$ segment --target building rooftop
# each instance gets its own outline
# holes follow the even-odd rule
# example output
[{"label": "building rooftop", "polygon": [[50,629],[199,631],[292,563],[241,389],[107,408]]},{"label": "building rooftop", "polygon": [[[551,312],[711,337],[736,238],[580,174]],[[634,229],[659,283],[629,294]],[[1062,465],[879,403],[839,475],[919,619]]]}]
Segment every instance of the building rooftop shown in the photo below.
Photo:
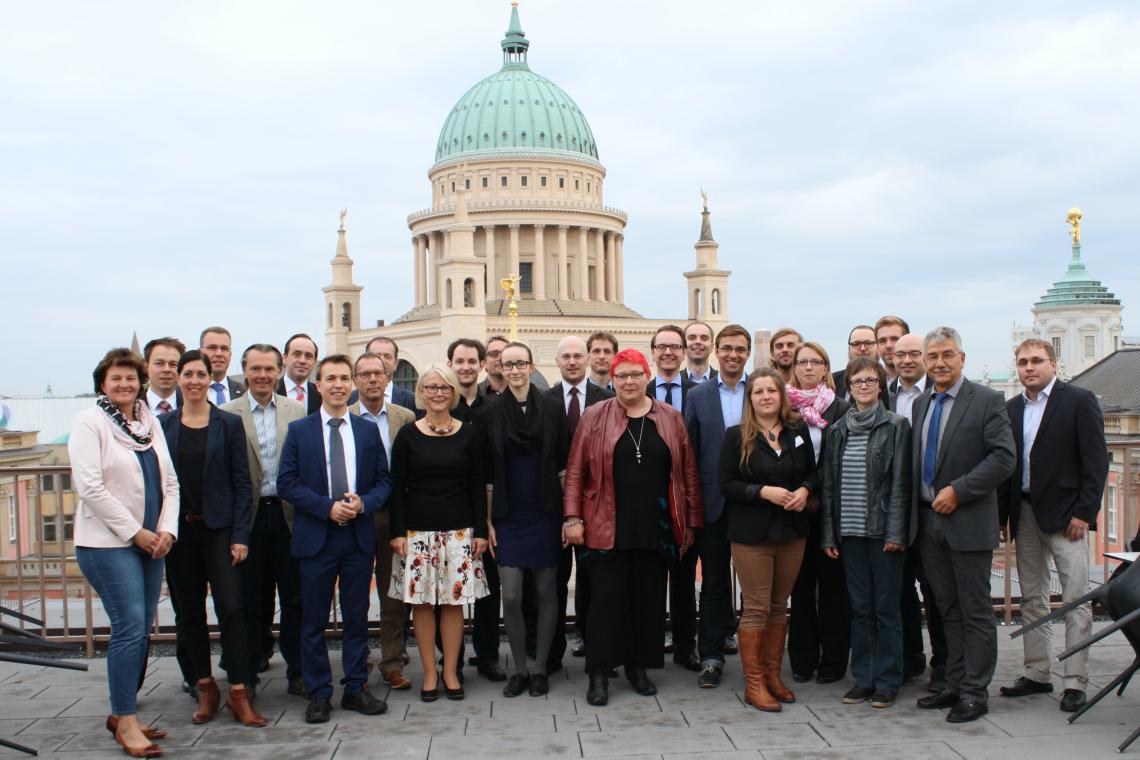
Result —
[{"label": "building rooftop", "polygon": [[1072,247],[1072,257],[1064,276],[1051,287],[1035,305],[1035,309],[1061,307],[1101,305],[1111,305],[1120,306],[1120,300],[1099,281],[1093,279],[1081,258],[1081,244],[1075,241]]},{"label": "building rooftop", "polygon": [[1098,397],[1103,411],[1115,413],[1128,412],[1140,412],[1140,347],[1131,347],[1119,350],[1107,356],[1071,380],[1072,384],[1089,390]]}]

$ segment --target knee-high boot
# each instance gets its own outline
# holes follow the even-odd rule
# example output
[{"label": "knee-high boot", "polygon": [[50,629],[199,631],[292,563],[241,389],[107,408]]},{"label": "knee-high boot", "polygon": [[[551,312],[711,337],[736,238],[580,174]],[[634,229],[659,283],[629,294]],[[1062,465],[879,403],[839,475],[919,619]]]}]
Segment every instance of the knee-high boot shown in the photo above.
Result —
[{"label": "knee-high boot", "polygon": [[776,712],[782,709],[780,703],[770,694],[766,685],[761,646],[764,630],[740,628],[737,633],[738,637],[738,647],[746,685],[745,702],[763,711]]},{"label": "knee-high boot", "polygon": [[785,703],[795,703],[795,695],[782,681],[780,673],[786,645],[787,623],[778,624],[770,624],[763,631],[762,649],[763,667],[767,689],[778,701]]}]

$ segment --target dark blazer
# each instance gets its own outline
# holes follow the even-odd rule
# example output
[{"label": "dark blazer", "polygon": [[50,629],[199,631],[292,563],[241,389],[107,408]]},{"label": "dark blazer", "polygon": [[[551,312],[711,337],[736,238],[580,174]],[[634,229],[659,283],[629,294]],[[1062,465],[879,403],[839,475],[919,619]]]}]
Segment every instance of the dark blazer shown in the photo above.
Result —
[{"label": "dark blazer", "polygon": [[[590,381],[587,381],[586,386],[585,402],[582,411],[596,403],[614,397],[615,393]],[[558,401],[565,416],[564,392],[563,383],[559,381],[546,391],[547,394]]]},{"label": "dark blazer", "polygon": [[[322,403],[322,398],[316,386],[311,380],[306,383],[306,399],[307,413],[310,415],[320,410]],[[285,384],[283,379],[280,379],[276,389],[276,393],[288,397]]]},{"label": "dark blazer", "polygon": [[[541,417],[540,470],[539,480],[540,484],[539,505],[543,512],[561,516],[563,492],[559,474],[565,471],[570,449],[570,442],[565,413],[560,399],[551,396],[548,390],[535,389],[535,396]],[[509,399],[503,398],[489,408],[490,444],[491,457],[490,480],[493,484],[491,512],[492,521],[505,519],[510,511],[505,463],[506,437],[506,412]]]},{"label": "dark blazer", "polygon": [[[832,377],[835,384],[835,390],[837,397],[845,400],[849,400],[849,394],[846,385],[846,368],[833,373]],[[888,382],[887,386],[880,389],[880,399],[884,405],[890,408],[892,388],[897,388],[897,379]]]},{"label": "dark blazer", "polygon": [[[720,399],[719,384],[712,378],[696,385],[688,396],[684,416],[690,439],[697,463],[706,523],[718,521],[723,514],[725,503],[721,488],[719,471],[721,451],[725,433],[724,419]],[[748,393],[743,393],[742,406],[747,403]],[[739,381],[745,384],[745,377]]]},{"label": "dark blazer", "polygon": [[[682,395],[682,407],[681,412],[683,413],[687,403],[687,398],[689,391],[700,384],[694,383],[689,379],[686,372],[682,371],[678,375],[677,379],[680,384],[680,388]],[[656,386],[657,376],[652,376],[646,389],[646,395],[656,400]]]},{"label": "dark blazer", "polygon": [[247,391],[247,386],[240,375],[227,376],[226,382],[229,392],[230,400],[238,398],[244,395]]},{"label": "dark blazer", "polygon": [[[204,469],[202,475],[203,517],[208,528],[214,530],[230,527],[232,531],[231,543],[248,546],[251,527],[251,504],[252,496],[243,424],[240,417],[211,405],[207,434],[207,445]],[[177,471],[181,419],[183,410],[182,406],[159,417],[170,454]]]},{"label": "dark blazer", "polygon": [[[329,489],[321,414],[317,412],[289,424],[279,468],[277,483],[278,495],[294,505],[294,523],[290,553],[299,558],[311,557],[320,552],[325,542],[333,499],[327,495]],[[373,520],[369,518],[387,502],[391,488],[391,481],[379,431],[376,425],[357,416],[348,414],[355,442],[356,474],[355,493],[359,495],[363,503],[362,519],[352,520],[357,545],[363,553],[375,553],[375,534]]]},{"label": "dark blazer", "polygon": [[695,385],[700,385],[706,382],[711,382],[717,380],[718,376],[718,371],[714,368],[709,368],[709,377],[702,381],[693,381],[689,376],[689,370],[687,368],[681,370],[681,374],[692,383]]},{"label": "dark blazer", "polygon": [[[1057,379],[1047,401],[1030,456],[1030,500],[1037,525],[1045,533],[1063,532],[1073,517],[1084,520],[1095,530],[1109,466],[1102,413],[1095,395],[1086,389],[1067,384]],[[1023,424],[1025,403],[1023,393],[1006,402],[1016,451],[1016,467],[1012,476],[999,493],[1000,525],[1010,524],[1010,537],[1016,538],[1021,504],[1024,441]]]},{"label": "dark blazer", "polygon": [[[979,551],[995,549],[998,545],[998,506],[997,491],[1014,471],[1017,458],[1003,394],[965,379],[952,407],[939,445],[935,474],[931,489],[936,494],[947,485],[953,486],[959,505],[950,515],[933,514],[933,519],[939,520],[950,548],[956,551]],[[917,534],[919,516],[920,504],[923,459],[922,428],[932,397],[933,382],[914,403],[912,421],[913,497],[908,544],[913,544]]]}]

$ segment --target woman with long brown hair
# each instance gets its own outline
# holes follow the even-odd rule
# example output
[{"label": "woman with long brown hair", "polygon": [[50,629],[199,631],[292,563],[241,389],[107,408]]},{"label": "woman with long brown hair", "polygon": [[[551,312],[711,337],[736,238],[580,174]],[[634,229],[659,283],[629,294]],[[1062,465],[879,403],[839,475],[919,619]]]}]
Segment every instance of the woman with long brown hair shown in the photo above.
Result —
[{"label": "woman with long brown hair", "polygon": [[809,519],[805,511],[808,500],[819,488],[812,440],[800,415],[791,408],[784,383],[777,370],[762,367],[747,378],[747,399],[740,425],[727,429],[721,454],[720,479],[730,517],[729,534],[733,562],[740,581],[744,608],[738,631],[740,654],[746,682],[745,700],[762,711],[779,711],[782,703],[795,702],[795,696],[780,679],[787,627],[787,600],[798,575],[809,530]]}]

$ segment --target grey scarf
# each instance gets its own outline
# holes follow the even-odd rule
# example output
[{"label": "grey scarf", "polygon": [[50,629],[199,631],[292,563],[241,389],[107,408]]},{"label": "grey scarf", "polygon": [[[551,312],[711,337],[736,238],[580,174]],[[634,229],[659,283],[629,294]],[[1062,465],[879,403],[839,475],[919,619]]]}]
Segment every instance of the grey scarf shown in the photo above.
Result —
[{"label": "grey scarf", "polygon": [[879,408],[879,403],[877,400],[876,403],[864,410],[858,411],[856,406],[852,406],[847,415],[846,424],[849,431],[860,433],[869,432],[877,416]]}]

